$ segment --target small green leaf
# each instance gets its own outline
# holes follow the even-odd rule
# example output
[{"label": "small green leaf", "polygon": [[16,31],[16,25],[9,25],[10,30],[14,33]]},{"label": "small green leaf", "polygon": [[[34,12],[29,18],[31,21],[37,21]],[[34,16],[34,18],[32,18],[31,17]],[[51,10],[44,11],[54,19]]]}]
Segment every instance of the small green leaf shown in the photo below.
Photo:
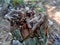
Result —
[{"label": "small green leaf", "polygon": [[39,12],[44,12],[44,9],[40,9]]},{"label": "small green leaf", "polygon": [[22,41],[22,39],[23,39],[21,34],[19,30],[15,30],[13,33],[12,31],[13,39],[18,39],[16,40]]},{"label": "small green leaf", "polygon": [[19,5],[23,3],[23,0],[13,0],[13,4],[14,6]]}]

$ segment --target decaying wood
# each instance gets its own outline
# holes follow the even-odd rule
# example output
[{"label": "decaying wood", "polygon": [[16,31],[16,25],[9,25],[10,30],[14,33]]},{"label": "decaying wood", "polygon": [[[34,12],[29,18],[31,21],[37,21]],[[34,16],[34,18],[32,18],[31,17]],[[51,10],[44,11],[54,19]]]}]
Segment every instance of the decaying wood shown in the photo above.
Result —
[{"label": "decaying wood", "polygon": [[[29,37],[33,37],[34,33],[40,28],[40,26],[46,22],[45,18],[47,18],[44,14],[33,16],[36,14],[34,12],[32,13],[31,14],[32,10],[31,12],[23,11],[23,14],[21,11],[23,10],[14,10],[10,12],[4,17],[8,19],[9,19],[9,21],[13,23],[11,23],[13,28],[14,26],[17,30],[18,28],[22,30],[20,30],[22,35],[22,36],[24,39],[24,40]],[[15,11],[17,14],[14,14]],[[12,32],[14,31],[13,29]],[[15,16],[12,16],[13,15]],[[45,24],[45,26],[46,26],[46,25]],[[47,32],[47,31],[46,30],[46,32]]]}]

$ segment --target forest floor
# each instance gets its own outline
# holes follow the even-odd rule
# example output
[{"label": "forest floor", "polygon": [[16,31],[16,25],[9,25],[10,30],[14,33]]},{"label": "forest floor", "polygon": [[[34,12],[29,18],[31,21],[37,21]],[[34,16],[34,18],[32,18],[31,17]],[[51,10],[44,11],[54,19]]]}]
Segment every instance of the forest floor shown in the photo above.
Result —
[{"label": "forest floor", "polygon": [[[48,15],[47,16],[48,16],[49,26],[50,28],[49,28],[49,39],[48,39],[48,42],[49,44],[48,45],[53,45],[55,41],[54,35],[58,35],[58,37],[60,37],[60,5],[58,4],[58,2],[56,4],[54,3],[53,5],[50,5],[50,4],[45,5],[47,9],[47,13]],[[8,26],[6,26],[8,22],[5,21],[0,18],[0,45],[9,45],[10,44],[10,41],[12,39],[12,37],[9,31],[9,23]],[[50,38],[50,34],[52,35],[51,37],[53,38]],[[7,36],[9,37],[7,38]],[[2,31],[2,30],[4,30]],[[55,5],[54,5],[55,4]],[[5,23],[4,23],[5,22]],[[53,34],[53,35],[52,34]]]},{"label": "forest floor", "polygon": [[[56,1],[58,2],[50,4],[49,3],[46,5],[45,5],[47,9],[48,19],[50,28],[49,29],[49,33],[52,34],[53,34],[52,37],[54,38],[52,38],[48,37],[50,38],[48,42],[49,42],[50,45],[54,45],[52,44],[56,45],[53,43],[57,43],[54,41],[56,40],[55,38],[54,34],[55,35],[60,38],[60,4],[59,6],[60,2],[59,4],[60,1]],[[52,4],[53,4],[53,5],[52,6]],[[55,4],[55,5],[54,6],[54,4]],[[49,36],[50,36],[50,35],[49,34]],[[60,44],[59,43],[59,45],[60,45]],[[54,36],[54,37],[53,37],[53,36]]]}]

